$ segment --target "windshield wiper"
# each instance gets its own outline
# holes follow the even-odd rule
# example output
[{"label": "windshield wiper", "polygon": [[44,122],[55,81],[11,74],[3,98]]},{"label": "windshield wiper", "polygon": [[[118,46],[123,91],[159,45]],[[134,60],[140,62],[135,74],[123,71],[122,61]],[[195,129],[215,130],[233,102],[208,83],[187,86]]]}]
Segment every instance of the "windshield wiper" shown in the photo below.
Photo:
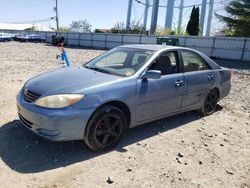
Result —
[{"label": "windshield wiper", "polygon": [[98,67],[84,66],[85,67],[89,69],[94,70],[100,72],[106,73],[110,74],[110,72],[104,69],[102,69]]}]

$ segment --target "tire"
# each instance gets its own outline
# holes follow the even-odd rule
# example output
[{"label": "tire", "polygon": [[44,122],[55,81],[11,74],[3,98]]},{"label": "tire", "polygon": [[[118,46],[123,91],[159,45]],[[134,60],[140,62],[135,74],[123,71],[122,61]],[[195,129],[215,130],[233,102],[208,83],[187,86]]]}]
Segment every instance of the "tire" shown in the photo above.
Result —
[{"label": "tire", "polygon": [[84,141],[89,148],[95,151],[102,151],[109,150],[116,146],[119,142],[123,136],[126,131],[127,127],[127,119],[125,115],[122,110],[114,106],[110,105],[106,105],[102,107],[101,107],[95,112],[94,113],[90,119],[86,127],[84,134]]},{"label": "tire", "polygon": [[209,115],[210,115],[215,112],[217,105],[217,103],[219,99],[219,95],[216,89],[214,89],[210,91],[206,97],[202,107],[200,110],[201,113],[206,116]]}]

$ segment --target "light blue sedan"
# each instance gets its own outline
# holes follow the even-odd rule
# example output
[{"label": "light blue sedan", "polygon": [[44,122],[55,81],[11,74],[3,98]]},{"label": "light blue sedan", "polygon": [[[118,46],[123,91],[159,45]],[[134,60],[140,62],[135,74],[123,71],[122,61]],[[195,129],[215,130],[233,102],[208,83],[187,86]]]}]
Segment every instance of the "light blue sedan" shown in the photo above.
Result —
[{"label": "light blue sedan", "polygon": [[103,54],[84,65],[77,67],[63,68],[39,75],[27,81],[17,96],[17,105],[19,117],[24,126],[40,136],[54,141],[77,140],[83,139],[90,148],[96,151],[111,149],[118,143],[128,128],[129,128],[166,117],[172,115],[193,110],[198,110],[205,115],[211,115],[216,109],[217,102],[229,93],[231,86],[230,82],[231,76],[230,70],[219,66],[205,55],[197,51],[191,49],[179,47],[156,45],[127,45],[115,48]]}]

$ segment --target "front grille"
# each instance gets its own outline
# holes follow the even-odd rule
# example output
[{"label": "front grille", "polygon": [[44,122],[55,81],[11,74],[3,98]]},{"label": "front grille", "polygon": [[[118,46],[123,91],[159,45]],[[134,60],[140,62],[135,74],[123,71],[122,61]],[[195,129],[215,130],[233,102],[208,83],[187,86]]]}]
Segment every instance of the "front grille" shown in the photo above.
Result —
[{"label": "front grille", "polygon": [[26,127],[31,128],[32,128],[33,123],[24,118],[19,112],[18,115],[20,120]]},{"label": "front grille", "polygon": [[31,103],[32,102],[36,101],[41,95],[35,93],[28,90],[28,91],[25,92],[24,90],[24,98],[26,101]]}]

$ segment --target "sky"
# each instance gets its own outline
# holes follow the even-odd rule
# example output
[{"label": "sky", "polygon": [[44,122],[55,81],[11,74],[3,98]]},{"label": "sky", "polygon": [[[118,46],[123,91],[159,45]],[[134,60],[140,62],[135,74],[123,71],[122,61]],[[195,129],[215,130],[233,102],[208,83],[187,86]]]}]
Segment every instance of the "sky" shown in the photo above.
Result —
[{"label": "sky", "polygon": [[[92,25],[92,29],[100,28],[104,29],[108,29],[114,26],[118,22],[122,21],[126,23],[128,0],[58,0],[59,22],[60,27],[63,26],[69,26],[73,20],[85,19]],[[55,6],[55,0],[1,0],[0,13],[0,22],[15,23],[32,23],[37,21],[47,21],[41,23],[54,27],[56,22],[52,20],[48,21],[47,20],[56,15],[53,9]],[[133,0],[132,15],[131,19],[139,20],[143,23],[143,16],[144,6]],[[224,4],[229,0],[215,0],[214,10],[219,13],[223,12]],[[165,8],[159,8],[158,21],[158,25],[164,26],[166,10]],[[182,27],[185,28],[190,16],[191,8],[185,8],[183,14],[183,23]],[[221,28],[221,23],[213,15],[212,33]],[[199,4],[203,0],[184,0],[186,6],[187,5]],[[178,21],[178,9],[175,9],[173,23],[173,27],[176,28]],[[151,13],[152,9],[149,9],[148,28],[150,25]],[[167,5],[167,0],[160,0],[160,5]],[[180,0],[176,0],[175,6],[179,6]],[[152,4],[153,0],[150,0]]]}]

